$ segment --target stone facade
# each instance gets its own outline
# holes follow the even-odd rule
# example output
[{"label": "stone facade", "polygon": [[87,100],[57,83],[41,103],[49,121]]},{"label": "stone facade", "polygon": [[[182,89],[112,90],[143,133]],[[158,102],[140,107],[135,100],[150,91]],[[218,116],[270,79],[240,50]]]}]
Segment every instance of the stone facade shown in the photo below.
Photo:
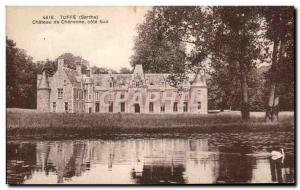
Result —
[{"label": "stone facade", "polygon": [[38,111],[57,112],[67,112],[71,113],[82,112],[90,113],[95,112],[111,112],[116,113],[120,112],[133,113],[207,113],[207,89],[205,73],[200,70],[195,74],[190,76],[183,84],[181,90],[170,86],[167,81],[168,74],[160,73],[144,73],[141,65],[136,65],[132,74],[92,74],[88,69],[86,74],[81,74],[81,65],[76,65],[76,70],[65,67],[62,59],[58,61],[58,67],[57,71],[52,77],[48,77],[44,70],[42,75],[38,75],[37,104]]}]

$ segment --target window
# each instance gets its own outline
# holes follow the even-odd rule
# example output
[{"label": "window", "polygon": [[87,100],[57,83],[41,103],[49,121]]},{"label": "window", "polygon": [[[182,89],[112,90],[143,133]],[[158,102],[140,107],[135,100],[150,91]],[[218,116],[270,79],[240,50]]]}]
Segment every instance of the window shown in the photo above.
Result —
[{"label": "window", "polygon": [[66,86],[66,80],[64,80],[64,86]]},{"label": "window", "polygon": [[198,110],[201,110],[201,102],[198,102]]},{"label": "window", "polygon": [[188,110],[188,102],[184,102],[183,112],[187,112]]},{"label": "window", "polygon": [[95,92],[95,99],[98,100],[99,100],[99,92]]},{"label": "window", "polygon": [[157,96],[155,94],[151,94],[151,96],[150,96],[152,100]]},{"label": "window", "polygon": [[63,88],[58,88],[58,98],[62,98],[63,96]]},{"label": "window", "polygon": [[87,97],[87,92],[88,91],[84,90],[84,98],[86,101]]},{"label": "window", "polygon": [[53,102],[53,112],[56,112],[56,102]]},{"label": "window", "polygon": [[125,102],[121,102],[121,112],[125,112]]},{"label": "window", "polygon": [[139,87],[139,82],[136,82],[136,87]]},{"label": "window", "polygon": [[89,94],[89,101],[91,98],[91,94]]},{"label": "window", "polygon": [[113,86],[113,82],[110,82],[110,88],[114,87]]},{"label": "window", "polygon": [[125,94],[122,93],[120,98],[123,99],[124,99],[125,95]]},{"label": "window", "polygon": [[165,112],[165,104],[164,104],[162,105],[161,106],[161,112]]},{"label": "window", "polygon": [[100,108],[99,104],[100,103],[95,103],[95,112],[99,112],[99,106]]},{"label": "window", "polygon": [[153,112],[153,106],[154,108],[153,102],[150,102],[149,105],[149,112]]},{"label": "window", "polygon": [[74,94],[73,92],[74,98],[74,100],[78,100],[79,98],[79,92],[78,94],[79,90],[79,89],[74,88]]},{"label": "window", "polygon": [[68,109],[68,102],[65,102],[65,110],[67,113]]},{"label": "window", "polygon": [[174,102],[173,108],[173,112],[177,112],[178,108],[178,103],[176,102]]},{"label": "window", "polygon": [[109,102],[109,112],[113,112],[113,102]]}]

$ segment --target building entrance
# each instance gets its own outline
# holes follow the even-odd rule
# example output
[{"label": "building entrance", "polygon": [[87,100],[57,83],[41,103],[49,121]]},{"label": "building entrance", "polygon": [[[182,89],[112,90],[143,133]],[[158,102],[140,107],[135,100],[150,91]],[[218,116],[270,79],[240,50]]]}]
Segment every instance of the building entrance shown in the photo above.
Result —
[{"label": "building entrance", "polygon": [[135,113],[140,113],[140,108],[139,104],[134,104],[134,107]]}]

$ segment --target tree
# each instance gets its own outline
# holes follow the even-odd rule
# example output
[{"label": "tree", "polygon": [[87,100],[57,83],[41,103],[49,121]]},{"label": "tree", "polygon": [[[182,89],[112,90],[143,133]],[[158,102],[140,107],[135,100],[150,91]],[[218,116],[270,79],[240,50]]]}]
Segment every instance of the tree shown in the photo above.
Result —
[{"label": "tree", "polygon": [[7,107],[31,108],[36,108],[36,102],[37,74],[37,70],[39,66],[34,63],[32,57],[28,56],[24,50],[17,48],[15,43],[7,37],[6,40],[6,52],[7,74],[6,79],[7,83],[6,85],[7,95],[6,97]]},{"label": "tree", "polygon": [[[181,66],[186,62],[185,46],[182,42],[177,40],[175,36],[171,37],[168,33],[168,27],[166,23],[165,12],[169,7],[154,7],[152,11],[149,11],[146,15],[146,21],[137,27],[138,35],[135,39],[134,53],[131,59],[131,64],[133,68],[137,64],[143,64],[143,68],[145,72],[156,73],[170,73],[169,80],[172,85],[176,86],[179,80],[182,80],[187,77],[184,75],[185,71],[185,67]],[[175,12],[184,10],[185,9],[178,10],[174,9]]]},{"label": "tree", "polygon": [[6,101],[7,107],[16,107],[16,99],[18,92],[17,85],[16,87],[17,82],[15,77],[13,76],[16,76],[16,68],[17,66],[15,61],[15,57],[18,50],[17,51],[16,45],[13,41],[13,40],[8,39],[8,37],[6,37],[6,63],[7,67],[6,76],[6,93],[7,93],[6,97],[7,97]]},{"label": "tree", "polygon": [[266,110],[266,121],[278,121],[279,102],[279,98],[283,90],[288,93],[290,98],[284,101],[293,100],[294,90],[294,11],[293,7],[267,7],[262,10],[268,26],[267,38],[273,42],[272,59],[272,63],[271,68],[268,75],[269,81],[270,90],[269,91],[268,102]]},{"label": "tree", "polygon": [[[217,61],[211,65],[214,69],[218,70],[218,68],[223,66],[219,64],[230,63],[227,65],[230,75],[234,75],[239,82],[241,97],[241,111],[242,119],[246,121],[250,118],[249,86],[249,74],[256,66],[257,61],[263,58],[261,55],[262,42],[259,40],[262,35],[259,31],[261,30],[261,18],[259,14],[260,9],[252,7],[217,7],[212,9],[215,22],[214,31],[215,31],[212,46],[212,62],[219,59],[223,61]],[[220,72],[216,72],[217,76]]]},{"label": "tree", "polygon": [[76,64],[79,64],[87,66],[88,65],[88,61],[84,59],[80,56],[76,56],[71,53],[65,53],[56,58],[56,60],[59,59],[64,59],[64,62],[67,67],[71,68],[76,69]]},{"label": "tree", "polygon": [[115,74],[118,72],[116,71],[115,70],[102,67],[93,66],[91,69],[92,73],[95,74],[107,74],[111,73]]},{"label": "tree", "polygon": [[132,72],[129,68],[123,67],[122,67],[119,72],[119,73],[124,74],[131,74]]}]

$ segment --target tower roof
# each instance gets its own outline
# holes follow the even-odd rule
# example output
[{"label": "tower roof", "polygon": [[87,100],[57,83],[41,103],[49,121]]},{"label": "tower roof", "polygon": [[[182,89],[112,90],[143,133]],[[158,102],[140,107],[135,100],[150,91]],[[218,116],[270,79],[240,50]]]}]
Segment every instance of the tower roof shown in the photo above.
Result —
[{"label": "tower roof", "polygon": [[48,78],[46,72],[46,71],[44,68],[43,71],[42,77],[38,86],[38,89],[50,89]]},{"label": "tower roof", "polygon": [[136,64],[133,72],[133,79],[137,79],[142,80],[144,79],[144,74],[142,64]]},{"label": "tower roof", "polygon": [[200,69],[199,68],[195,76],[195,77],[192,82],[193,87],[194,86],[197,86],[206,85],[205,77],[204,75],[204,71]]}]

